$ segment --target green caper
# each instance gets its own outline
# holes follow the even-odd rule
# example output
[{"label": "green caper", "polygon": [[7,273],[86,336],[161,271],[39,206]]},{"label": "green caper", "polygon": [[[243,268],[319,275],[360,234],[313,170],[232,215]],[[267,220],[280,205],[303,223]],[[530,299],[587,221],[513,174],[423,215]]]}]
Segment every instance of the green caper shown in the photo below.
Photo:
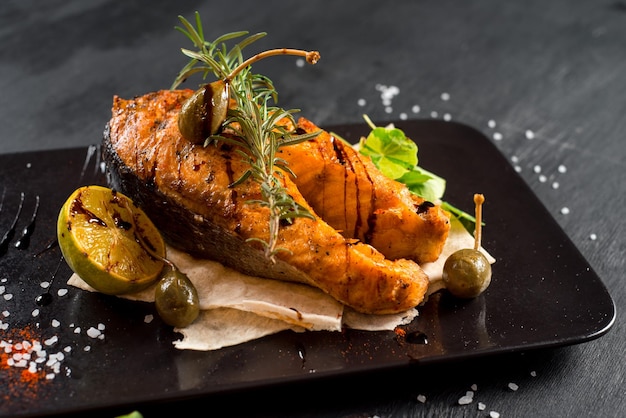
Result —
[{"label": "green caper", "polygon": [[181,109],[178,120],[179,131],[183,137],[194,143],[201,143],[205,141],[207,137],[217,133],[226,118],[228,108],[229,100],[228,84],[221,79],[201,87],[184,103]]},{"label": "green caper", "polygon": [[288,48],[279,48],[265,51],[257,54],[240,63],[224,78],[202,86],[182,106],[178,121],[179,130],[183,137],[196,144],[204,142],[208,136],[216,134],[226,119],[228,109],[230,102],[230,85],[235,76],[253,63],[268,57],[278,55],[293,55],[305,57],[306,61],[311,64],[316,64],[321,57],[318,51],[306,51]]},{"label": "green caper", "polygon": [[164,271],[163,276],[160,280],[155,291],[155,304],[158,313],[165,323],[172,326],[182,328],[191,324],[198,316],[200,311],[198,294],[196,288],[186,275],[176,268],[167,267]]},{"label": "green caper", "polygon": [[450,255],[446,261],[443,268],[443,279],[448,290],[455,296],[461,298],[474,298],[481,294],[490,284],[492,272],[490,263],[484,255],[480,251],[470,248],[466,248],[457,251]]}]

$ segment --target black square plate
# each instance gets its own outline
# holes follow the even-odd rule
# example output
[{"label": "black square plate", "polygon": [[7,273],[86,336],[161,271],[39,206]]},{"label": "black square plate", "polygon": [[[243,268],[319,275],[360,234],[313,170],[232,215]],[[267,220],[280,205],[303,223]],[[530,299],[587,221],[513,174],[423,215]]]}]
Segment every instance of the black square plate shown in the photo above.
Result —
[{"label": "black square plate", "polygon": [[[485,198],[483,244],[496,259],[491,286],[482,296],[462,303],[441,292],[431,297],[402,337],[393,332],[283,332],[259,340],[211,352],[178,351],[171,343],[179,337],[160,322],[152,305],[84,292],[65,285],[70,272],[55,244],[57,213],[73,189],[85,184],[105,184],[96,147],[0,155],[0,191],[3,195],[0,216],[0,234],[9,233],[0,250],[0,340],[19,339],[22,331],[28,329],[46,344],[46,360],[62,352],[58,371],[41,364],[40,368],[55,378],[29,382],[19,377],[24,368],[6,365],[10,355],[0,349],[0,416],[27,416],[95,411],[103,408],[152,404],[239,391],[244,401],[246,392],[280,383],[296,383],[396,368],[405,368],[483,356],[579,343],[599,337],[608,331],[616,318],[614,304],[601,280],[530,189],[491,142],[478,131],[458,123],[433,120],[399,121],[395,124],[419,144],[420,165],[447,179],[446,201],[471,212],[473,193],[484,193]],[[334,132],[353,142],[370,131],[366,124],[329,127]],[[22,232],[35,219],[29,242],[18,248]],[[50,304],[37,304],[40,295],[50,296]],[[22,192],[24,197],[21,213],[18,209]]]}]

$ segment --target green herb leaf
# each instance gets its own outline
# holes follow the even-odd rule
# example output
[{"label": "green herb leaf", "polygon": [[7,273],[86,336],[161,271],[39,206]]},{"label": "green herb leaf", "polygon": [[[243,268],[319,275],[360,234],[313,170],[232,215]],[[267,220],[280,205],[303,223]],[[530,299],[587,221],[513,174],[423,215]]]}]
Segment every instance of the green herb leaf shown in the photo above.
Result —
[{"label": "green herb leaf", "polygon": [[468,231],[472,232],[476,221],[475,217],[442,200],[446,189],[446,179],[418,166],[418,148],[414,141],[406,137],[403,131],[391,125],[384,127],[378,127],[364,114],[364,118],[372,129],[369,135],[361,139],[357,147],[360,153],[369,157],[379,170],[386,176],[406,185],[411,192],[429,201],[435,202],[440,201],[442,208],[450,212],[460,219]]}]

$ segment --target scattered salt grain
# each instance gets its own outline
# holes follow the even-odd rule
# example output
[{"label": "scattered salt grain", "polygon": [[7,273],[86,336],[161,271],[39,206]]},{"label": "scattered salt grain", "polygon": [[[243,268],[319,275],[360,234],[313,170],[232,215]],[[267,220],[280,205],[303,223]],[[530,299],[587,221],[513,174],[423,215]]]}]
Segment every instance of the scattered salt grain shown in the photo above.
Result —
[{"label": "scattered salt grain", "polygon": [[493,139],[497,141],[499,141],[503,139],[503,135],[499,132],[495,132],[493,135]]},{"label": "scattered salt grain", "polygon": [[416,114],[420,112],[420,110],[421,110],[419,105],[413,105],[411,109],[412,112]]},{"label": "scattered salt grain", "polygon": [[59,289],[57,293],[60,297],[64,296],[68,293],[68,289]]},{"label": "scattered salt grain", "polygon": [[425,403],[426,401],[426,396],[422,394],[419,394],[417,397],[417,401],[421,403]]},{"label": "scattered salt grain", "polygon": [[486,405],[484,403],[480,402],[479,402],[477,406],[478,410],[483,411],[486,409]]},{"label": "scattered salt grain", "polygon": [[53,336],[46,340],[44,340],[44,344],[47,346],[51,346],[57,343],[58,342],[58,338],[57,336]]},{"label": "scattered salt grain", "polygon": [[559,165],[558,168],[558,172],[560,173],[564,173],[568,170],[567,169],[564,165]]},{"label": "scattered salt grain", "polygon": [[565,207],[564,207],[560,210],[561,214],[566,215],[570,213],[570,212],[569,208]]},{"label": "scattered salt grain", "polygon": [[450,100],[450,94],[445,92],[441,94],[441,98],[443,101],[447,101]]},{"label": "scattered salt grain", "polygon": [[301,58],[297,58],[299,59],[296,59],[295,63],[297,67],[301,68],[305,66],[305,60]]},{"label": "scattered salt grain", "polygon": [[3,294],[5,292],[6,288],[3,284],[1,287],[0,285],[0,294]]},{"label": "scattered salt grain", "polygon": [[13,294],[10,294],[8,293],[3,295],[3,298],[7,301],[11,300],[13,298]]},{"label": "scattered salt grain", "polygon": [[10,316],[10,312],[6,310],[2,312],[3,317],[7,318],[6,317]]},{"label": "scattered salt grain", "polygon": [[526,130],[525,135],[527,139],[534,139],[535,135],[533,131],[529,130]]},{"label": "scattered salt grain", "polygon": [[452,118],[450,114],[449,113],[445,113],[443,116],[443,120],[446,121],[450,121]]},{"label": "scattered salt grain", "polygon": [[547,177],[543,174],[538,177],[538,178],[541,183],[545,183],[547,181]]},{"label": "scattered salt grain", "polygon": [[555,182],[552,183],[552,188],[554,189],[558,189],[560,185],[559,183],[555,181]]},{"label": "scattered salt grain", "polygon": [[46,289],[50,286],[50,282],[46,281],[42,281],[39,286],[43,288]]},{"label": "scattered salt grain", "polygon": [[541,167],[540,165],[536,165],[533,167],[533,171],[538,174],[539,173],[541,172]]},{"label": "scattered salt grain", "polygon": [[149,314],[144,317],[144,322],[147,323],[151,323],[153,321],[154,317],[152,314]]},{"label": "scattered salt grain", "polygon": [[402,112],[401,114],[400,112],[399,118],[402,120],[406,120],[408,117],[406,113]]},{"label": "scattered salt grain", "polygon": [[389,114],[393,113],[393,108],[391,106],[387,106],[386,108],[385,106],[385,112]]},{"label": "scattered salt grain", "polygon": [[489,120],[488,123],[488,127],[493,129],[494,128],[496,127],[496,122],[493,120]]},{"label": "scattered salt grain", "polygon": [[433,118],[437,118],[438,116],[438,112],[436,111],[431,111],[430,116]]},{"label": "scattered salt grain", "polygon": [[500,414],[498,412],[494,411],[490,411],[489,416],[491,418],[499,418],[500,416]]},{"label": "scattered salt grain", "polygon": [[589,239],[595,241],[597,239],[597,235],[595,233],[591,233],[589,237]]},{"label": "scattered salt grain", "polygon": [[458,404],[461,405],[465,405],[469,404],[473,402],[473,398],[474,394],[472,391],[467,391],[465,395],[458,399]]},{"label": "scattered salt grain", "polygon": [[38,316],[40,312],[39,309],[34,309],[31,314],[33,317],[37,317]]},{"label": "scattered salt grain", "polygon": [[362,98],[359,98],[357,102],[358,106],[363,107],[367,104],[366,100]]},{"label": "scattered salt grain", "polygon": [[531,371],[530,374],[532,377],[536,377],[537,375],[536,371]]},{"label": "scattered salt grain", "polygon": [[86,346],[82,349],[86,352],[90,351],[91,349],[92,348],[88,345]]},{"label": "scattered salt grain", "polygon": [[32,163],[28,162],[26,165],[26,168],[31,168],[32,167]]},{"label": "scattered salt grain", "polygon": [[507,385],[509,389],[513,391],[517,391],[519,388],[520,387],[516,384],[512,382]]},{"label": "scattered salt grain", "polygon": [[60,322],[58,320],[54,319],[51,322],[52,327],[55,327],[56,328],[60,326]]},{"label": "scattered salt grain", "polygon": [[92,327],[90,327],[86,332],[87,335],[92,338],[97,338],[101,335],[101,331],[99,329]]},{"label": "scattered salt grain", "polygon": [[478,388],[476,384],[472,384],[471,386],[471,390],[475,392],[476,390],[477,392]]},{"label": "scattered salt grain", "polygon": [[76,334],[79,334],[81,332],[81,328],[80,327],[76,327],[74,330],[75,335]]},{"label": "scattered salt grain", "polygon": [[400,89],[396,86],[388,86],[380,84],[375,85],[375,89],[381,93],[381,98],[383,105],[388,106],[390,105],[393,98],[400,93]]}]

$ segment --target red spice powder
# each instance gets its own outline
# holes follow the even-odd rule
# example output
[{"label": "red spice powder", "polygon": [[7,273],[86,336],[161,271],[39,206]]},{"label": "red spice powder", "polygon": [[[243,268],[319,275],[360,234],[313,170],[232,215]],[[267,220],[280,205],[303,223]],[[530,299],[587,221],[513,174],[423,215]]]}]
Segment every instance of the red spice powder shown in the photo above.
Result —
[{"label": "red spice powder", "polygon": [[[31,352],[27,347],[23,347],[23,342],[34,344],[41,341],[41,335],[38,329],[33,329],[30,325],[19,329],[10,329],[0,337],[0,340],[11,344],[11,350],[9,353],[4,347],[0,347],[0,380],[2,383],[2,389],[0,393],[0,401],[4,403],[15,402],[16,399],[36,399],[41,388],[52,381],[46,377],[46,371],[39,368],[34,372],[29,369],[28,365],[25,367],[19,367],[11,364],[15,354],[27,354]],[[28,362],[33,361],[36,357],[35,353],[31,353],[31,358]]]}]

